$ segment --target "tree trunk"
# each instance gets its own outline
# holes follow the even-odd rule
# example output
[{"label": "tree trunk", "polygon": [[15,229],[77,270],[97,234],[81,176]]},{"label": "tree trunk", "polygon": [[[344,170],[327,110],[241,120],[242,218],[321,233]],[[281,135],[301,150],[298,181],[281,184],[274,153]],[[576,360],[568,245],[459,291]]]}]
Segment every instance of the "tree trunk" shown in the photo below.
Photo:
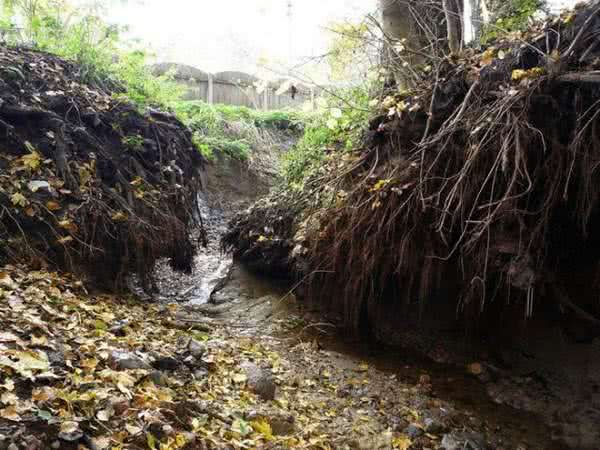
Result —
[{"label": "tree trunk", "polygon": [[448,43],[451,54],[455,55],[461,52],[463,39],[462,14],[463,9],[462,6],[462,0],[443,0],[442,3],[446,18]]},{"label": "tree trunk", "polygon": [[471,5],[471,17],[472,33],[471,37],[472,41],[479,45],[481,39],[482,31],[483,18],[482,9],[482,0],[469,0]]},{"label": "tree trunk", "polygon": [[[413,12],[411,12],[411,3],[400,0],[379,0],[379,6],[381,13],[382,27],[387,37],[390,41],[384,49],[383,56],[383,64],[389,67],[394,67],[394,64],[398,64],[396,51],[393,44],[396,42],[405,40],[404,46],[413,50],[427,52],[427,48],[428,43],[420,31],[414,19]],[[406,88],[410,84],[410,80],[405,78],[405,74],[399,72],[394,74],[389,84],[395,84],[396,86]],[[402,55],[403,59],[412,66],[419,64],[423,61],[423,57],[415,53],[406,52]]]}]

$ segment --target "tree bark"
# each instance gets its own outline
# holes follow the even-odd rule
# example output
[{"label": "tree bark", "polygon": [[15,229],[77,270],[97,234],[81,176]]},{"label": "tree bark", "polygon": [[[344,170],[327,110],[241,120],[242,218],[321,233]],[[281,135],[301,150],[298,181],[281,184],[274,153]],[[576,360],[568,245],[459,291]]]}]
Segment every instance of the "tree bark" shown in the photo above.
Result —
[{"label": "tree bark", "polygon": [[472,28],[472,41],[479,45],[481,39],[483,18],[482,15],[482,0],[469,0],[471,5],[471,19],[470,17]]},{"label": "tree bark", "polygon": [[461,52],[463,39],[462,34],[462,0],[443,0],[442,4],[445,13],[447,26],[447,32],[448,44],[451,54],[455,55]]}]

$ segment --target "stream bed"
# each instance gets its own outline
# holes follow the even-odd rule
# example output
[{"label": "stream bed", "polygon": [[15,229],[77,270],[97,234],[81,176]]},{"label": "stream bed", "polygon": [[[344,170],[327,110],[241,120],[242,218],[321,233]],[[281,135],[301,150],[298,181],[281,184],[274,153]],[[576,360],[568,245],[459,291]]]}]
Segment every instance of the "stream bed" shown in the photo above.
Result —
[{"label": "stream bed", "polygon": [[[210,244],[198,253],[193,273],[187,276],[174,275],[165,267],[159,278],[162,301],[182,303],[192,314],[200,314],[229,329],[232,338],[268,342],[296,368],[297,376],[310,379],[329,372],[342,373],[340,380],[351,379],[360,367],[368,367],[369,382],[360,388],[341,385],[336,388],[336,395],[358,395],[365,398],[365,407],[376,401],[380,403],[379,419],[372,429],[391,430],[409,434],[414,444],[411,448],[432,448],[419,443],[423,432],[435,439],[433,448],[444,448],[448,450],[497,448],[516,450],[539,449],[556,450],[570,448],[554,441],[552,431],[537,415],[494,402],[487,393],[485,383],[464,368],[450,364],[440,364],[406,349],[388,348],[379,344],[345,340],[332,328],[313,326],[301,305],[289,291],[288,283],[258,276],[233,261],[229,255],[223,254],[219,246],[219,239],[225,229],[228,213],[207,206],[203,201],[202,210]],[[391,448],[371,440],[347,448]],[[444,423],[435,437],[433,432],[426,432],[426,423]],[[414,423],[406,419],[407,408],[412,415]],[[321,403],[323,399],[320,393],[313,401]]]}]

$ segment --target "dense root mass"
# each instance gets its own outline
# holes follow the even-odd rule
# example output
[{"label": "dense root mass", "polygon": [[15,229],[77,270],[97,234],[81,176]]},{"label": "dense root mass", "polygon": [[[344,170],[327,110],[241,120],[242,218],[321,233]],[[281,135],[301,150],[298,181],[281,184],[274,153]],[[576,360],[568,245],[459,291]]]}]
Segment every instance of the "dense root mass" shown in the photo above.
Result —
[{"label": "dense root mass", "polygon": [[194,246],[189,238],[190,226],[197,216],[196,197],[201,185],[202,156],[193,148],[190,131],[172,115],[152,110],[142,113],[132,105],[100,87],[83,83],[80,67],[50,55],[29,50],[0,47],[0,260],[24,260],[39,266],[48,264],[72,271],[86,273],[105,285],[121,287],[128,272],[137,272],[146,288],[151,284],[150,274],[158,257],[169,257],[174,268],[190,270]]},{"label": "dense root mass", "polygon": [[291,197],[282,192],[277,192],[277,194],[261,199],[250,208],[234,217],[228,231],[222,238],[222,243],[225,250],[233,250],[234,257],[255,270],[272,275],[286,277],[293,273],[295,265],[290,257],[294,249],[294,241],[290,235],[295,221],[302,209],[301,203],[295,203]]},{"label": "dense root mass", "polygon": [[[575,317],[585,327],[598,330],[600,307],[597,301],[600,248],[597,227],[600,216],[598,201],[600,149],[599,125],[600,77],[596,71],[600,55],[600,3],[592,2],[567,15],[529,31],[525,41],[500,41],[480,55],[467,50],[459,59],[433,59],[430,73],[409,92],[396,93],[384,101],[385,113],[373,121],[363,147],[343,157],[335,152],[328,161],[326,183],[321,179],[307,182],[308,197],[320,206],[304,210],[302,225],[290,209],[285,230],[279,230],[278,239],[303,241],[308,258],[300,271],[307,276],[309,300],[340,316],[347,326],[357,331],[366,320],[377,333],[380,327],[411,317],[426,316],[429,306],[438,300],[465,318],[492,318],[497,326],[500,318],[513,322],[543,309]],[[270,236],[258,240],[270,214],[258,209],[253,216],[233,223],[242,253],[255,254]],[[254,232],[242,227],[255,222]],[[248,237],[257,237],[250,250]]]}]

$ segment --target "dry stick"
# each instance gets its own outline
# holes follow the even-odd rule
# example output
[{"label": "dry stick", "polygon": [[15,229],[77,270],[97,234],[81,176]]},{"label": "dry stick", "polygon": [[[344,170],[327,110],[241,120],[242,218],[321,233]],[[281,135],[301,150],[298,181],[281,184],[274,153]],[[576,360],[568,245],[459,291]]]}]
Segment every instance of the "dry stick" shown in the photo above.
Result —
[{"label": "dry stick", "polygon": [[[469,218],[473,217],[474,211],[479,199],[483,193],[485,187],[496,170],[501,163],[502,155],[498,154],[493,165],[482,184],[473,202],[473,206],[469,212],[466,221],[471,222]],[[461,181],[465,177],[468,170],[474,162],[472,157],[466,164],[465,168],[462,170],[458,181],[457,181],[452,189],[452,194],[446,199],[444,211],[449,211],[451,202],[457,192],[457,190]],[[446,257],[431,256],[441,260],[448,260],[457,251],[467,234],[467,230],[465,227],[454,246]],[[444,221],[442,221],[438,228],[439,232]]]},{"label": "dry stick", "polygon": [[576,46],[583,35],[587,30],[592,21],[595,17],[600,11],[600,6],[594,10],[586,20],[582,26],[578,33],[565,53],[565,58],[569,58],[574,51]]},{"label": "dry stick", "polygon": [[314,323],[307,325],[300,330],[296,335],[295,337],[301,339],[302,336],[307,329],[311,328],[315,328],[320,332],[326,335],[325,331],[319,329],[319,327],[326,327],[337,328],[337,326],[333,324],[325,322],[321,322],[319,323]]},{"label": "dry stick", "polygon": [[425,142],[429,134],[433,117],[433,110],[436,97],[439,86],[439,76],[440,68],[437,64],[436,71],[436,78],[434,88],[432,92],[432,95],[429,108],[428,118],[423,136],[419,145],[420,147]]},{"label": "dry stick", "polygon": [[567,293],[561,288],[560,288],[556,282],[553,282],[549,285],[555,294],[557,300],[563,305],[567,307],[573,311],[576,315],[585,320],[598,326],[600,326],[600,320],[572,302],[568,297]]}]

